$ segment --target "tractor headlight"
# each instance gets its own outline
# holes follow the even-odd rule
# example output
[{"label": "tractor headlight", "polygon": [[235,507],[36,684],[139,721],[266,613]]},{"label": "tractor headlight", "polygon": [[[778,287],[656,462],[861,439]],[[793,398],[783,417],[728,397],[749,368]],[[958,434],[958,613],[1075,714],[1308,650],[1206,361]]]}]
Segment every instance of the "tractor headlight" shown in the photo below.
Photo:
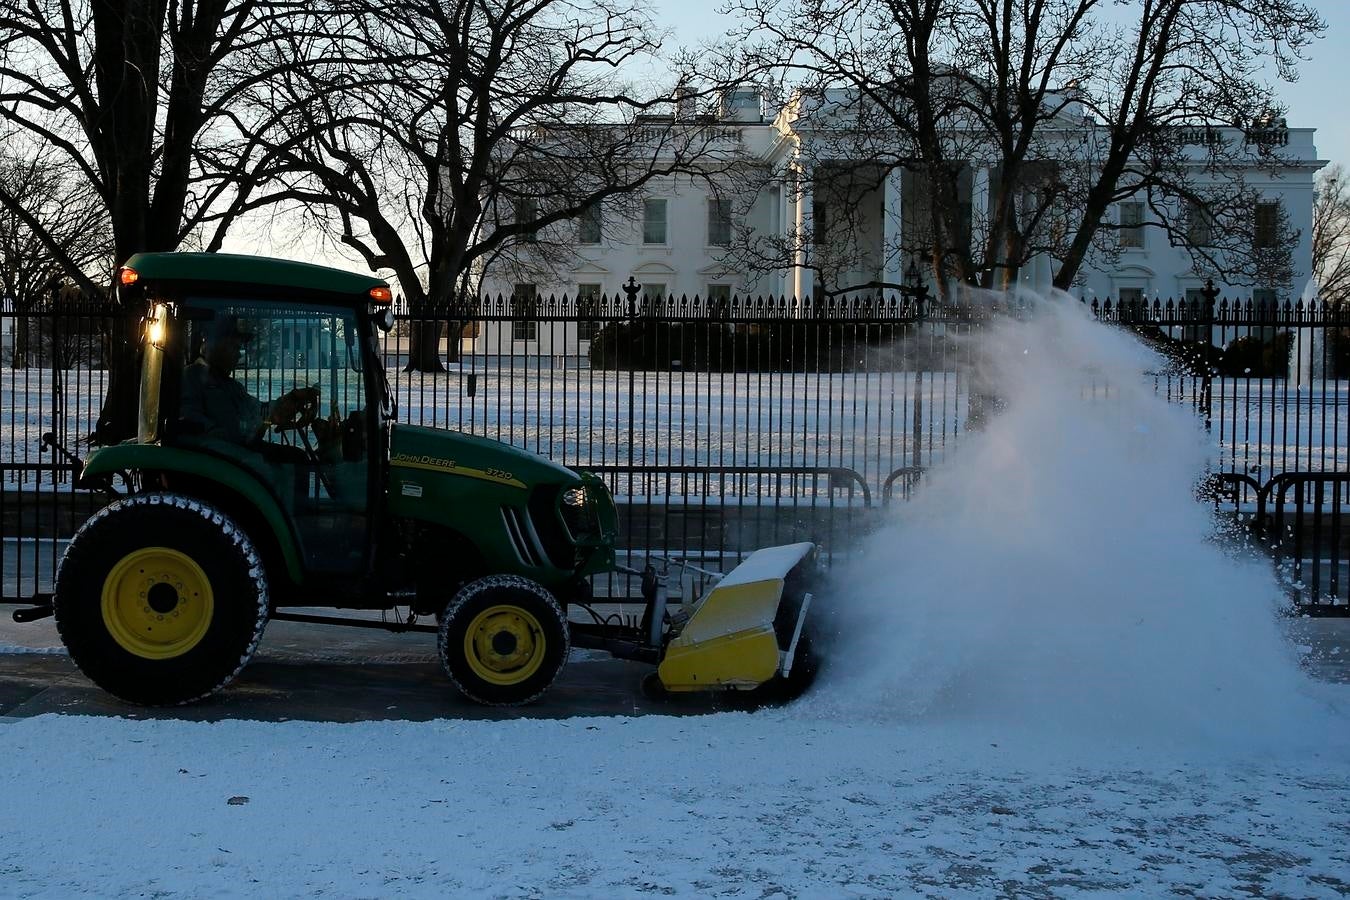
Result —
[{"label": "tractor headlight", "polygon": [[[167,310],[163,304],[153,304],[149,315],[146,320],[146,336],[149,342],[157,348],[163,348],[166,331]],[[129,270],[124,270],[124,274]]]},{"label": "tractor headlight", "polygon": [[575,487],[565,490],[562,494],[562,501],[564,505],[571,507],[577,508],[585,506],[586,496],[584,487]]}]

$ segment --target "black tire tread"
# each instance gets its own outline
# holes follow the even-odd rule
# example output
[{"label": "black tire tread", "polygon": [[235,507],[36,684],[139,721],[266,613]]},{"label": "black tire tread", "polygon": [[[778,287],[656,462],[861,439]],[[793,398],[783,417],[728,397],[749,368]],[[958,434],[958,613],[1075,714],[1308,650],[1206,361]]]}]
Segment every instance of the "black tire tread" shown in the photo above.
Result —
[{"label": "black tire tread", "polygon": [[[570,633],[565,612],[553,594],[537,582],[517,575],[495,575],[478,579],[463,587],[449,602],[440,620],[438,634],[438,649],[443,669],[455,687],[462,695],[478,704],[495,707],[511,707],[529,704],[547,692],[566,662],[570,649]],[[526,697],[508,701],[495,700],[482,697],[456,677],[448,657],[449,631],[457,621],[460,611],[484,590],[515,589],[525,590],[540,598],[555,617],[563,637],[562,659],[550,678],[534,693]]]},{"label": "black tire tread", "polygon": [[138,511],[168,507],[199,518],[226,537],[244,565],[257,593],[257,615],[252,627],[252,636],[237,662],[228,673],[210,688],[192,696],[168,702],[136,701],[149,706],[169,706],[190,704],[209,697],[234,681],[255,654],[269,618],[270,602],[265,568],[258,550],[247,535],[231,518],[212,506],[189,496],[167,492],[153,492],[133,495],[113,502],[88,519],[77,531],[58,565],[55,581],[53,606],[58,633],[79,666],[79,655],[71,645],[73,640],[78,647],[81,636],[73,633],[65,606],[76,600],[70,596],[69,574],[87,564],[87,556],[96,549],[106,530],[123,527],[119,520]]}]

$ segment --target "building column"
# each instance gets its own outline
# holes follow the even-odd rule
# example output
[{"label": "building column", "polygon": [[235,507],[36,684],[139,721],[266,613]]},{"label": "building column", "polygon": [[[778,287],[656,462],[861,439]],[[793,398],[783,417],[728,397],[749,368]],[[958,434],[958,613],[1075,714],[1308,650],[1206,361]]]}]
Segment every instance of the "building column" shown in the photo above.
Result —
[{"label": "building column", "polygon": [[980,259],[980,250],[988,239],[988,219],[990,184],[990,168],[982,164],[973,166],[971,193],[971,225],[970,229],[971,243],[970,251],[973,259]]},{"label": "building column", "polygon": [[[793,181],[790,176],[783,179],[776,190],[775,201],[777,205],[775,223],[775,236],[783,241],[785,245],[792,226],[794,208],[791,199]],[[777,279],[777,290],[780,295],[786,297],[792,293],[794,282],[793,271],[788,267],[784,267],[780,272]]]},{"label": "building column", "polygon": [[892,286],[892,291],[903,283],[904,262],[902,250],[903,236],[903,168],[897,167],[888,172],[884,181],[882,214],[883,230],[882,239],[883,281]]},{"label": "building column", "polygon": [[796,231],[794,259],[793,295],[798,303],[813,292],[814,285],[814,277],[811,271],[806,268],[810,256],[813,225],[813,194],[811,176],[799,162],[795,167],[796,179],[796,198],[794,223]]}]

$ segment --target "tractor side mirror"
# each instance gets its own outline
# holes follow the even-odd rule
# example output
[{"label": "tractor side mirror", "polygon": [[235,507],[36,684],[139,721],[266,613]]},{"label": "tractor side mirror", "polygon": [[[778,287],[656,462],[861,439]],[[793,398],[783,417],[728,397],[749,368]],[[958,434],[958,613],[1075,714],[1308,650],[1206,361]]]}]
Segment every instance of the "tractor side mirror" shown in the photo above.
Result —
[{"label": "tractor side mirror", "polygon": [[373,321],[377,329],[384,333],[390,332],[394,326],[394,315],[392,309],[386,308],[373,314]]}]

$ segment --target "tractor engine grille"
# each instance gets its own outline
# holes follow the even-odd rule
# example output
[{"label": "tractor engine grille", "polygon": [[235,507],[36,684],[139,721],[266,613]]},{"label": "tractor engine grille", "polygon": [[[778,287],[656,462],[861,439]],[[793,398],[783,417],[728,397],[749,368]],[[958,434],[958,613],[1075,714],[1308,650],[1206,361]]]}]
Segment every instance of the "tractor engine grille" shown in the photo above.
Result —
[{"label": "tractor engine grille", "polygon": [[530,520],[550,561],[556,566],[570,570],[576,563],[576,550],[574,538],[567,531],[572,528],[570,521],[566,530],[558,518],[558,490],[557,486],[547,485],[536,489],[530,497],[529,506]]}]

